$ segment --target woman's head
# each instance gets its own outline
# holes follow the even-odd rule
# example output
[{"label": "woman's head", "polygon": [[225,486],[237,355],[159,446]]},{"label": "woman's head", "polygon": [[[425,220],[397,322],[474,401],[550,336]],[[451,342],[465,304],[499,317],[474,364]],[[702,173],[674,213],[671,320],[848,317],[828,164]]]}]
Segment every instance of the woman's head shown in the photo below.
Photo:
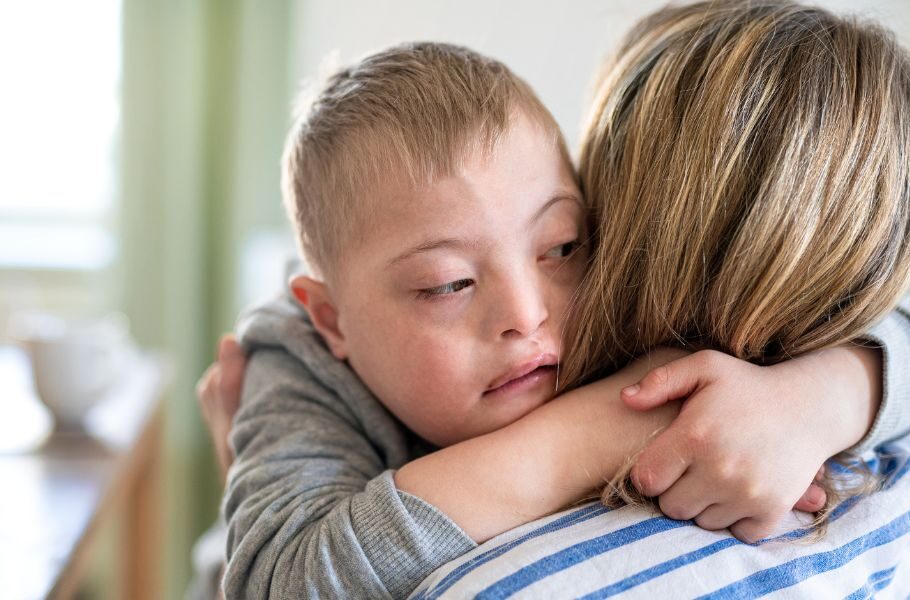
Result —
[{"label": "woman's head", "polygon": [[768,362],[853,339],[891,308],[906,289],[910,270],[910,59],[886,31],[818,9],[777,1],[713,1],[665,9],[641,21],[600,76],[580,158],[580,178],[595,223],[596,250],[567,342],[563,379],[568,388],[621,365],[644,350],[662,344],[717,348],[751,361]]}]

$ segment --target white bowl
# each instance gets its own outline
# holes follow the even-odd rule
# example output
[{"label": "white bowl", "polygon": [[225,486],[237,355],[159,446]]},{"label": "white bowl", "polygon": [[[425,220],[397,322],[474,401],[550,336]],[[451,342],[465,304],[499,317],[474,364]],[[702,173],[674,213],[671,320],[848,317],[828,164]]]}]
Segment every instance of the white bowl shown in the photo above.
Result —
[{"label": "white bowl", "polygon": [[128,321],[122,314],[114,313],[102,317],[74,319],[52,314],[31,313],[17,316],[13,325],[14,336],[30,357],[35,388],[44,404],[49,408],[61,428],[79,427],[87,411],[104,397],[105,393],[119,377],[126,363],[129,350]]}]

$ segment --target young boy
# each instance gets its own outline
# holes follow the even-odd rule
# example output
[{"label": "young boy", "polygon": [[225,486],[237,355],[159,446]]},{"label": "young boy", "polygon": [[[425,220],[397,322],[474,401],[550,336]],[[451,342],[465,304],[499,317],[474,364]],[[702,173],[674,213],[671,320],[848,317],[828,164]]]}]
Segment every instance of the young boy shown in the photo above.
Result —
[{"label": "young boy", "polygon": [[[500,64],[462,48],[439,44],[413,44],[382,51],[333,76],[289,136],[284,172],[286,201],[312,275],[294,277],[290,288],[299,305],[284,299],[254,311],[240,323],[240,339],[251,354],[243,399],[231,434],[236,457],[223,504],[229,527],[226,597],[404,597],[432,570],[486,539],[580,499],[612,473],[658,429],[669,425],[678,411],[677,403],[646,413],[633,412],[618,402],[619,390],[641,378],[649,368],[681,356],[676,351],[659,351],[606,380],[550,400],[556,385],[562,325],[586,265],[586,215],[557,124],[527,86]],[[880,359],[876,350],[859,348],[830,351],[825,368],[855,374],[856,386],[787,380],[780,389],[808,395],[845,415],[843,431],[816,431],[808,422],[805,440],[780,440],[779,447],[792,452],[823,443],[830,456],[855,444],[869,428],[880,394],[867,380],[864,366]],[[780,492],[790,507],[811,481],[818,464]],[[894,428],[877,427],[864,446],[893,435]]]}]

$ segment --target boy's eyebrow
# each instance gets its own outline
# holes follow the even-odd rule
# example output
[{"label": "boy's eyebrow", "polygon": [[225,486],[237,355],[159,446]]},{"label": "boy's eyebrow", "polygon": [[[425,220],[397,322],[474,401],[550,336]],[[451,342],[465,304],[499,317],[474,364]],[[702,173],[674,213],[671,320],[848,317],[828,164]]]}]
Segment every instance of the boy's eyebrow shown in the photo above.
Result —
[{"label": "boy's eyebrow", "polygon": [[[440,238],[426,241],[406,251],[389,261],[387,266],[391,267],[402,261],[419,254],[442,248],[461,248],[478,245],[477,243],[458,238]],[[532,224],[539,220],[552,206],[562,201],[574,201],[583,211],[583,206],[580,199],[576,194],[569,192],[556,194],[541,207],[532,217],[529,224]]]},{"label": "boy's eyebrow", "polygon": [[467,246],[473,246],[477,244],[458,238],[441,238],[424,242],[406,251],[389,261],[387,266],[391,267],[407,259],[419,254],[442,248],[463,248]]},{"label": "boy's eyebrow", "polygon": [[556,194],[535,213],[530,222],[532,224],[541,218],[553,205],[566,200],[575,202],[583,211],[584,208],[580,198],[576,194],[569,192],[562,192]]}]

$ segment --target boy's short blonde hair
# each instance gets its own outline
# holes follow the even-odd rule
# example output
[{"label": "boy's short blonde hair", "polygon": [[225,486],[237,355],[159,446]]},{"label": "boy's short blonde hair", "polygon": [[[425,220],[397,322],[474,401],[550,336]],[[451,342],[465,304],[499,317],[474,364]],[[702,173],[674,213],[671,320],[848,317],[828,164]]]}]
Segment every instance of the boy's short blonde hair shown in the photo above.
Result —
[{"label": "boy's short blonde hair", "polygon": [[410,43],[386,49],[338,71],[301,102],[284,151],[282,184],[287,212],[294,225],[303,257],[318,274],[329,279],[340,263],[344,246],[352,242],[370,219],[372,212],[381,209],[372,196],[390,183],[415,189],[456,172],[463,160],[476,151],[493,153],[498,137],[507,131],[517,110],[547,131],[569,161],[558,125],[528,85],[501,63],[460,46],[440,43]]}]

